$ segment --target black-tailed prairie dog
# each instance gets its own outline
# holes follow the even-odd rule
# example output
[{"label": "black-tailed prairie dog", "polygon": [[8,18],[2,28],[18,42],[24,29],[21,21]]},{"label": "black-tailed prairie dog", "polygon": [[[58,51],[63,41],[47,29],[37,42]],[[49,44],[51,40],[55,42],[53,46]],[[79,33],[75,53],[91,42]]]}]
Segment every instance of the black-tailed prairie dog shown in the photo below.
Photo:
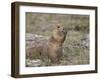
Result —
[{"label": "black-tailed prairie dog", "polygon": [[58,64],[60,61],[63,51],[63,47],[62,47],[66,37],[67,31],[65,28],[59,25],[57,25],[53,30],[52,34],[48,41],[48,50],[47,54],[51,61],[51,63],[53,63]]}]

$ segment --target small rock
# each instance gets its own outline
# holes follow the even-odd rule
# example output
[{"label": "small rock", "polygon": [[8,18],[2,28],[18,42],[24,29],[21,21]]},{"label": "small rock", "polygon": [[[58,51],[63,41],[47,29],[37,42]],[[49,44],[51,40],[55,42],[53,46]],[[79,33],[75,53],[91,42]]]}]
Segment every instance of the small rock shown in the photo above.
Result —
[{"label": "small rock", "polygon": [[32,67],[37,67],[42,65],[42,61],[38,59],[32,60],[27,59],[26,62],[27,66]]}]

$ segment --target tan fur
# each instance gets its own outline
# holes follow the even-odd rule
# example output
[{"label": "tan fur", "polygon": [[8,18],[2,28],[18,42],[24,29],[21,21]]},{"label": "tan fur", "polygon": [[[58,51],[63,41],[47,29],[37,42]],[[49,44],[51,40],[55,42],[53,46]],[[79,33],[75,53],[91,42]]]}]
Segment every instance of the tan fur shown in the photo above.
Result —
[{"label": "tan fur", "polygon": [[58,25],[57,25],[53,31],[53,33],[49,40],[48,41],[48,53],[47,51],[48,56],[51,60],[52,63],[57,63],[57,65],[60,61],[63,51],[61,50],[63,50],[62,47],[64,41],[66,37],[67,31],[62,27]]}]

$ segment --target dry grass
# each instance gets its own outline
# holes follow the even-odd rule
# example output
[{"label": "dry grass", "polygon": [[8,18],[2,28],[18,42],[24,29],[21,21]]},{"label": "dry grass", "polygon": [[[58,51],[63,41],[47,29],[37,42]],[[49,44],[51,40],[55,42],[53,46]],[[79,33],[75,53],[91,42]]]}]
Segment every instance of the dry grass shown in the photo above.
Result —
[{"label": "dry grass", "polygon": [[[48,37],[49,36],[52,34],[52,30],[55,25],[59,23],[61,25],[67,28],[68,29],[68,33],[66,37],[66,39],[63,46],[64,47],[64,51],[63,56],[61,62],[60,66],[61,65],[76,65],[85,64],[89,64],[89,47],[84,47],[86,46],[82,45],[82,39],[86,38],[87,35],[89,35],[89,16],[87,15],[79,15],[59,14],[60,15],[54,14],[48,14],[44,13],[46,14],[36,13],[26,13],[26,33],[28,33],[40,35]],[[40,66],[47,66],[50,64],[47,62],[51,60],[46,60],[48,59],[44,57],[44,61],[42,65]],[[38,59],[39,55],[37,58],[34,54],[33,57],[34,55],[33,60],[35,59]],[[89,42],[88,43],[89,45]]]}]

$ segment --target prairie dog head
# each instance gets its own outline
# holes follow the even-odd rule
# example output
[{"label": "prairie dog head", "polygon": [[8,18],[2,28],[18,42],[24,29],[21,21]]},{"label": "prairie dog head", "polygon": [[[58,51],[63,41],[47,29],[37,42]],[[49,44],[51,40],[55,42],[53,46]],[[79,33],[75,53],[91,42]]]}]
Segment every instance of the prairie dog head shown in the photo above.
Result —
[{"label": "prairie dog head", "polygon": [[59,25],[55,26],[55,28],[53,30],[53,37],[58,40],[64,40],[66,36],[67,32],[67,30],[63,27],[58,24]]}]

